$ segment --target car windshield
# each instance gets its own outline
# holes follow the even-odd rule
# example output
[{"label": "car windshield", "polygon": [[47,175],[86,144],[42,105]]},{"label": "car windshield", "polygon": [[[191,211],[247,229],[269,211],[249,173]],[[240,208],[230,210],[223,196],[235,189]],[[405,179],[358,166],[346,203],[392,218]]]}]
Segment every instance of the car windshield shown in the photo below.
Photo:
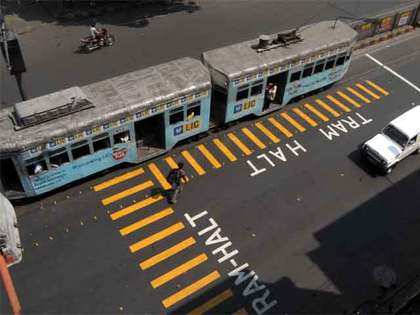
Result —
[{"label": "car windshield", "polygon": [[403,148],[404,148],[408,140],[408,138],[396,128],[394,126],[390,125],[388,125],[388,126],[384,128],[383,133],[384,134],[397,143]]}]

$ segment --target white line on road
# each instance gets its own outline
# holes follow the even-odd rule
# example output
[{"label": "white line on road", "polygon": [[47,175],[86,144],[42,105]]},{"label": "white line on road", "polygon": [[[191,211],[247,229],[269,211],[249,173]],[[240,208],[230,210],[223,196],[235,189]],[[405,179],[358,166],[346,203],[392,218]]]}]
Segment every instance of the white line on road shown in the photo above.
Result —
[{"label": "white line on road", "polygon": [[369,54],[365,54],[365,55],[380,66],[386,70],[390,72],[401,80],[403,81],[420,93],[420,88],[418,87],[414,84],[393,70],[376,59],[370,55]]}]

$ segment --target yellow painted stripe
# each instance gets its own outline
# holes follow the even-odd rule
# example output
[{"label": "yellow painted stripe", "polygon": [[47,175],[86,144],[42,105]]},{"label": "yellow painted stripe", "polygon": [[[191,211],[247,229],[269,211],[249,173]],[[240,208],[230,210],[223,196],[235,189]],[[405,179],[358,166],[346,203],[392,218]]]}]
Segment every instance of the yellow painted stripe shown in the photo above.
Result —
[{"label": "yellow painted stripe", "polygon": [[357,108],[360,108],[361,106],[361,104],[354,100],[344,93],[339,91],[337,91],[337,94],[344,99]]},{"label": "yellow painted stripe", "polygon": [[180,265],[159,277],[155,279],[150,282],[152,287],[155,288],[159,287],[164,284],[183,274],[199,265],[208,259],[207,255],[205,254],[200,254],[194,258]]},{"label": "yellow painted stripe", "polygon": [[300,117],[308,123],[313,127],[316,127],[317,125],[317,123],[305,113],[299,109],[298,108],[294,108],[293,111]]},{"label": "yellow painted stripe", "polygon": [[143,168],[139,168],[132,171],[126,173],[122,175],[115,177],[100,184],[93,186],[93,190],[97,192],[120,183],[137,176],[143,174],[144,172]]},{"label": "yellow painted stripe", "polygon": [[366,80],[366,83],[370,84],[369,85],[377,90],[383,94],[383,95],[388,96],[390,93],[384,89],[373,82],[369,80]]},{"label": "yellow painted stripe", "polygon": [[293,136],[293,134],[281,124],[275,119],[273,117],[269,117],[271,118],[268,118],[268,121],[281,132],[287,137],[289,138]]},{"label": "yellow painted stripe", "polygon": [[351,112],[351,109],[343,104],[343,103],[336,98],[330,95],[327,95],[326,97],[337,106],[343,110],[343,111],[347,112]]},{"label": "yellow painted stripe", "polygon": [[211,154],[209,150],[202,144],[201,144],[197,146],[199,150],[207,159],[213,166],[215,168],[219,168],[222,166],[220,162],[215,158],[213,154]]},{"label": "yellow painted stripe", "polygon": [[171,208],[167,208],[155,214],[149,216],[144,219],[138,221],[124,228],[120,229],[120,233],[123,237],[124,236],[135,231],[144,227],[161,219],[173,213],[173,209]]},{"label": "yellow painted stripe", "polygon": [[192,156],[188,151],[185,150],[181,152],[181,153],[186,160],[194,169],[200,176],[205,174],[206,173],[204,170]]},{"label": "yellow painted stripe", "polygon": [[213,282],[221,277],[220,273],[218,271],[214,271],[209,274],[190,285],[181,290],[165,299],[162,302],[165,308],[168,308],[182,300],[198,291]]},{"label": "yellow painted stripe", "polygon": [[104,199],[102,199],[102,204],[105,206],[122,199],[126,197],[153,186],[153,182],[149,180],[145,182],[130,188],[119,193],[113,195]]},{"label": "yellow painted stripe", "polygon": [[162,261],[172,256],[193,245],[196,243],[195,239],[192,237],[190,237],[181,242],[156,255],[155,255],[148,259],[140,263],[139,265],[142,270],[144,270],[148,269]]},{"label": "yellow painted stripe", "polygon": [[329,121],[329,118],[325,115],[316,109],[315,107],[308,103],[305,103],[304,106],[310,111],[318,117],[325,122]]},{"label": "yellow painted stripe", "polygon": [[279,115],[281,116],[297,129],[298,131],[303,132],[307,130],[300,124],[286,113],[285,114],[284,112]]},{"label": "yellow painted stripe", "polygon": [[[165,158],[165,160],[171,169],[175,169],[178,168],[178,165],[172,157],[169,156]],[[186,182],[190,181],[189,180],[188,176],[186,179]],[[181,180],[185,183],[184,179]]]},{"label": "yellow painted stripe", "polygon": [[323,101],[319,99],[316,99],[315,102],[325,109],[325,110],[329,112],[335,117],[339,117],[340,115],[340,114],[328,105]]},{"label": "yellow painted stripe", "polygon": [[157,242],[181,230],[185,227],[183,223],[179,222],[146,238],[133,244],[129,247],[131,252],[133,253],[148,246]]},{"label": "yellow painted stripe", "polygon": [[359,89],[363,90],[363,91],[371,96],[376,99],[380,99],[380,96],[370,90],[363,85],[359,83],[356,84],[356,85]]},{"label": "yellow painted stripe", "polygon": [[266,147],[266,145],[259,140],[248,128],[242,128],[242,132],[254,143],[261,149],[265,149]]},{"label": "yellow painted stripe", "polygon": [[157,196],[150,197],[134,204],[132,205],[117,211],[111,214],[110,216],[112,220],[116,220],[122,217],[132,213],[150,205],[159,201],[163,199],[163,195],[155,195]]},{"label": "yellow painted stripe", "polygon": [[371,103],[371,101],[352,88],[351,87],[347,87],[348,92],[349,91],[365,102],[367,103]]},{"label": "yellow painted stripe", "polygon": [[232,133],[230,133],[227,135],[230,140],[235,143],[242,152],[246,155],[250,155],[252,152],[247,146],[236,137],[237,136]]},{"label": "yellow painted stripe", "polygon": [[214,140],[213,138],[213,143],[217,146],[222,153],[224,153],[227,158],[232,162],[236,161],[237,159],[233,153],[218,139],[216,137]]},{"label": "yellow painted stripe", "polygon": [[214,308],[226,300],[232,297],[234,295],[233,294],[232,290],[228,289],[227,289],[201,305],[193,310],[189,313],[186,315],[202,315],[210,310]]},{"label": "yellow painted stripe", "polygon": [[165,160],[170,167],[171,169],[175,169],[179,167],[178,166],[174,159],[173,158],[169,156],[170,157],[166,157]]},{"label": "yellow painted stripe", "polygon": [[269,138],[274,143],[279,143],[280,141],[280,139],[273,134],[270,130],[265,127],[262,123],[258,122],[255,124],[257,128]]},{"label": "yellow painted stripe", "polygon": [[167,190],[167,189],[171,188],[171,186],[167,181],[165,177],[156,165],[155,163],[150,163],[148,166],[150,170],[155,177],[163,188]]}]

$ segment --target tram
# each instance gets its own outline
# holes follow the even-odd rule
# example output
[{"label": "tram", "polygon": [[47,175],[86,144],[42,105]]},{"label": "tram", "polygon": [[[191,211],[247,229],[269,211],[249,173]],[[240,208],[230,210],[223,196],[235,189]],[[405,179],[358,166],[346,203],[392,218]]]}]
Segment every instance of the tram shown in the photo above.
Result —
[{"label": "tram", "polygon": [[[201,61],[188,57],[179,59],[80,87],[73,87],[18,103],[13,106],[0,111],[0,190],[10,199],[27,197],[39,195],[121,163],[139,163],[169,151],[180,141],[208,131],[211,126],[225,124],[249,115],[260,116],[283,107],[297,97],[327,86],[341,79],[348,69],[357,34],[351,27],[340,21],[324,21],[293,30],[204,52]],[[266,87],[276,85],[277,91],[274,98],[267,99]]]}]

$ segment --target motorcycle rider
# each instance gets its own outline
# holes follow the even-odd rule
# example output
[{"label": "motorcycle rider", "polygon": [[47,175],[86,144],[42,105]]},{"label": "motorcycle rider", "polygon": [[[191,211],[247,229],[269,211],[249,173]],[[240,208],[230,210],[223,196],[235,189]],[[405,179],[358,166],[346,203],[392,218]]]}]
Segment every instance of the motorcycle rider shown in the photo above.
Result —
[{"label": "motorcycle rider", "polygon": [[90,32],[92,39],[92,40],[96,40],[100,41],[102,36],[101,37],[101,33],[96,27],[96,23],[92,23],[90,27]]}]

